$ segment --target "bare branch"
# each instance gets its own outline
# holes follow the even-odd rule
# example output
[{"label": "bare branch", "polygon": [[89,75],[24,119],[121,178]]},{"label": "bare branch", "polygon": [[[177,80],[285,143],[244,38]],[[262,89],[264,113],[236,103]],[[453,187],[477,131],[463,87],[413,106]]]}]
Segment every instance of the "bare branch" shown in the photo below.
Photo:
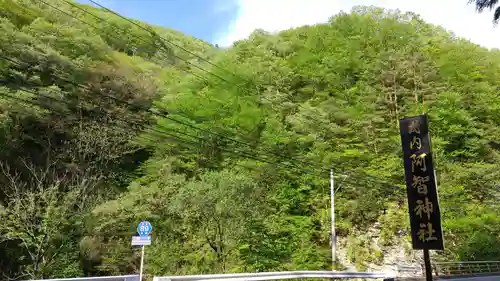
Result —
[{"label": "bare branch", "polygon": [[13,277],[7,276],[5,272],[1,272],[3,277],[2,280],[11,281],[19,280],[20,279],[26,276],[27,275],[21,274],[16,275],[18,276]]}]

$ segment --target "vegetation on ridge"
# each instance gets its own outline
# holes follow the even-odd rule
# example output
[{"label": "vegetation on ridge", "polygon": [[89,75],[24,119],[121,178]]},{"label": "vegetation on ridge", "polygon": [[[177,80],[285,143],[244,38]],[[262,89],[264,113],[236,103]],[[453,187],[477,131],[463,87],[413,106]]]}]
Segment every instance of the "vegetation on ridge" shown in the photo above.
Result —
[{"label": "vegetation on ridge", "polygon": [[0,16],[0,170],[0,271],[2,279],[89,276],[137,273],[140,253],[129,244],[138,222],[145,218],[154,225],[153,244],[147,250],[146,273],[163,275],[331,268],[328,170],[332,166],[338,175],[348,175],[337,190],[337,234],[347,241],[347,259],[361,270],[371,263],[383,263],[388,249],[408,243],[409,229],[398,123],[399,118],[425,112],[429,114],[445,237],[446,250],[433,256],[439,260],[496,260],[500,258],[499,156],[500,144],[500,51],[489,51],[422,21],[417,15],[359,6],[350,13],[335,14],[328,23],[301,27],[274,35],[258,30],[226,51],[168,29],[137,23],[142,28],[97,8],[59,0],[0,0]]}]

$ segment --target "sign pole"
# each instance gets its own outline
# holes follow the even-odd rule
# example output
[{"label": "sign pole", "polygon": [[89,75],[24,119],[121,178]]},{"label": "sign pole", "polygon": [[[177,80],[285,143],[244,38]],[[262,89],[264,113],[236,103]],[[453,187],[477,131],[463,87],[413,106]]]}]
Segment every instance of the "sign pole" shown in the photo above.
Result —
[{"label": "sign pole", "polygon": [[144,258],[145,246],[143,245],[142,244],[141,257],[140,270],[139,281],[142,281],[143,270]]},{"label": "sign pole", "polygon": [[334,190],[334,176],[333,169],[331,169],[330,172],[330,186],[331,206],[331,240],[332,246],[331,244],[332,265],[332,270],[335,270],[336,256],[336,240],[335,221],[335,214],[334,195],[335,197]]},{"label": "sign pole", "polygon": [[425,269],[426,281],[431,281],[433,280],[432,273],[431,262],[430,257],[430,253],[429,249],[425,249],[423,250],[424,254],[424,261]]},{"label": "sign pole", "polygon": [[138,232],[139,236],[133,236],[131,241],[132,246],[141,246],[141,257],[140,266],[139,281],[142,281],[144,263],[145,245],[151,245],[151,236],[150,236],[152,229],[152,225],[147,221],[143,221],[138,225],[137,230],[137,234]]}]

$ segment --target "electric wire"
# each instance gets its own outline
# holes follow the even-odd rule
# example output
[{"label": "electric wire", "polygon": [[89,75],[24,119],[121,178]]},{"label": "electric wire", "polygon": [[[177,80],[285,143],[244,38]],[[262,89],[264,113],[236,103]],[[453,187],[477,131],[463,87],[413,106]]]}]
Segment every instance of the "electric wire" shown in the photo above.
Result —
[{"label": "electric wire", "polygon": [[[76,18],[69,14],[64,11],[61,10],[54,6],[49,4],[42,0],[38,0],[41,2],[61,12],[66,14],[71,17],[76,19],[96,29],[101,30],[103,30],[85,21],[78,18]],[[240,141],[233,139],[231,141],[235,141],[241,144],[248,145]],[[274,154],[280,157],[284,157],[286,155],[276,154],[273,150],[273,154]],[[192,125],[187,123],[185,123],[181,125],[186,125],[192,127],[194,126]],[[106,21],[95,15],[93,15],[97,18],[101,20]],[[77,6],[76,7],[83,11],[85,11],[86,10],[81,8]],[[294,159],[292,160],[300,162],[300,160]],[[171,119],[173,121],[178,123],[179,120],[175,120],[175,121]],[[348,172],[346,171],[342,174],[347,174]],[[322,168],[326,171],[329,169],[327,169]],[[69,3],[72,4],[74,7],[74,3]],[[222,136],[226,138],[228,136]],[[112,12],[116,15],[117,13]],[[179,115],[181,114],[177,113],[175,113]],[[93,13],[87,12],[91,14]],[[127,21],[129,20],[125,18]],[[193,74],[195,73],[191,73],[189,74]],[[120,16],[120,17],[124,18],[121,16]],[[166,116],[161,116],[164,117]],[[368,176],[371,177],[373,176]]]}]

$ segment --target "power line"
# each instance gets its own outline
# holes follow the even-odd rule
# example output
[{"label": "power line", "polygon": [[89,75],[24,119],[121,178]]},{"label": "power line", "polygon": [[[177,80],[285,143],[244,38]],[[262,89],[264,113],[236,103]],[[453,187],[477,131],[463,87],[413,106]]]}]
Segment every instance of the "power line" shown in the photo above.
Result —
[{"label": "power line", "polygon": [[[153,31],[146,28],[140,25],[101,5],[96,2],[92,2],[95,4],[129,22],[142,29],[159,38],[165,42],[181,49],[193,55],[214,66],[227,72],[236,77],[239,77],[248,83],[253,83],[255,82],[242,78],[242,77],[219,66],[214,64],[207,60],[191,52],[185,48],[166,39],[160,36]],[[196,65],[174,54],[170,54],[169,54],[184,62],[209,74],[221,80],[222,81],[234,86],[239,89],[244,91],[250,93],[248,89],[239,87],[241,86],[234,83],[198,65]],[[127,32],[124,29],[117,26],[111,24],[106,20],[83,8],[67,0],[60,0],[64,2],[105,23],[112,27],[114,30],[118,29],[123,32]],[[55,7],[49,4],[42,0],[37,0],[43,3],[54,8],[67,15],[78,20],[79,19],[70,14]],[[145,43],[150,43],[144,40],[142,36],[138,36],[133,35],[133,37],[140,40]],[[167,50],[164,46],[157,46],[153,44],[153,46],[157,47],[166,51],[170,53],[168,48]],[[93,26],[95,28],[102,31],[103,30]],[[189,72],[193,75],[195,73]],[[203,78],[203,80],[208,81]],[[106,33],[108,36],[110,35]],[[200,78],[200,76],[196,76]]]},{"label": "power line", "polygon": [[[107,21],[92,13],[66,0],[61,0],[76,8],[90,15],[107,24],[109,24]],[[81,19],[79,19],[68,13],[54,6],[49,4],[42,0],[38,0],[41,2],[67,15],[78,20],[79,20]],[[232,141],[244,145],[251,147],[249,144],[240,141],[233,138],[231,138]],[[282,157],[288,157],[288,156],[278,153],[274,151],[269,151],[272,153],[277,156]],[[141,39],[143,38],[139,36],[133,36],[136,38],[140,39],[144,42],[149,43],[147,42]],[[102,29],[98,28],[93,25],[90,25],[93,27],[97,29],[102,31]],[[302,162],[303,160],[294,159],[294,161]],[[212,73],[202,68],[199,69],[201,69],[211,74]],[[121,27],[116,27],[122,31],[124,31]],[[81,20],[83,23],[88,23],[85,21]],[[223,81],[230,82],[226,80],[222,78]],[[115,26],[111,25],[114,29]],[[115,14],[117,13],[112,12]],[[237,86],[239,85],[234,85]]]},{"label": "power line", "polygon": [[[349,179],[345,181],[349,183],[351,179],[358,179],[358,185],[361,180],[371,184],[376,183],[391,186],[391,187],[395,185],[390,184],[375,177],[363,173],[363,177],[361,178],[348,171],[344,171],[341,173],[350,175]],[[167,119],[175,122],[179,121],[168,116],[164,113],[160,113],[152,111],[147,108],[141,107],[115,97],[107,95],[102,95],[102,97],[110,98],[118,102],[137,109],[141,109],[149,112],[153,114]],[[246,155],[236,154],[244,158],[248,158],[270,164],[277,164],[280,162],[270,162],[266,159],[257,158],[254,156],[244,152]],[[178,130],[168,129],[161,127],[168,131],[172,131],[186,136],[196,138],[202,141],[208,141],[208,140],[182,132]],[[85,90],[89,90],[89,88],[77,83],[76,83],[63,78],[59,80],[65,81],[72,84]],[[322,171],[326,171],[327,170],[316,165],[311,164],[311,162],[303,162],[308,165],[314,169],[318,169]],[[307,171],[300,168],[295,165],[291,164],[285,164],[303,172],[309,173],[312,171]],[[49,96],[41,95],[51,99],[56,102],[65,102]],[[20,64],[14,60],[10,59],[0,56],[0,59],[4,59],[14,63]],[[296,161],[292,157],[288,157],[281,155],[277,155],[289,160]],[[168,134],[164,131],[160,131],[150,128],[150,130],[155,131],[161,134]],[[204,130],[195,126],[189,126],[195,129]],[[25,91],[30,93],[35,94],[34,92],[23,89]],[[219,134],[220,137],[226,138],[226,136]],[[182,125],[186,122],[182,122],[180,124]],[[176,135],[169,134],[171,136],[175,136]],[[257,153],[258,157],[263,155],[260,155]],[[243,142],[241,142],[244,144],[249,145]],[[231,151],[227,152],[235,153]]]},{"label": "power line", "polygon": [[[250,144],[225,135],[220,133],[214,132],[210,130],[202,128],[180,120],[168,116],[168,113],[158,112],[153,111],[149,108],[135,105],[121,99],[108,95],[103,95],[103,96],[114,100],[122,104],[124,104],[133,108],[142,110],[147,111],[155,115],[169,120],[184,126],[186,126],[196,130],[198,130],[217,136],[227,139],[235,143],[254,149],[254,147]],[[261,149],[256,152],[270,152],[275,155],[283,158],[287,158],[292,161],[303,162],[303,160],[292,159],[292,157],[280,154],[274,151],[267,149]],[[60,80],[70,83],[75,86],[88,90],[88,88],[81,85],[72,81],[66,80],[64,78]],[[15,63],[15,61],[0,55],[0,59],[6,59],[10,61]],[[305,164],[310,165],[311,163],[304,162]],[[295,164],[290,164],[297,168]]]},{"label": "power line", "polygon": [[[91,1],[91,2],[105,10],[146,31],[151,32],[155,32],[148,29],[131,20],[108,8],[100,4],[95,1]],[[123,31],[124,29],[110,24],[105,20],[83,8],[72,3],[67,0],[61,0],[79,9],[105,23],[112,26],[114,29],[115,27]],[[216,66],[218,68],[222,69],[222,67],[218,66],[203,58],[202,58],[186,49],[158,35],[159,38],[168,43],[170,43],[174,46],[179,48],[200,58],[212,65]],[[241,88],[240,85],[235,84],[221,77],[217,77],[223,81],[235,86],[239,89],[244,91],[250,93],[250,90],[246,88]],[[316,122],[321,122],[321,121],[308,115],[308,118]],[[213,73],[205,69],[201,68],[203,71],[213,75]],[[269,101],[274,102],[268,98],[261,96],[261,98]],[[237,74],[225,70],[233,75]],[[141,38],[141,36],[133,36],[136,38]],[[248,82],[254,83],[253,81],[244,80]],[[159,49],[162,49],[161,45]],[[186,60],[180,59],[186,62]],[[167,52],[170,50],[166,50]],[[199,68],[198,66],[195,67]]]},{"label": "power line", "polygon": [[[205,129],[199,128],[195,126],[170,117],[165,114],[151,111],[147,108],[137,106],[128,102],[115,97],[106,95],[101,95],[104,97],[110,98],[121,103],[134,108],[139,109],[145,110],[153,114],[181,124],[182,125],[186,125],[192,128],[209,132],[211,132]],[[245,157],[248,158],[264,162],[271,164],[276,164],[280,162],[270,162],[266,159],[261,159],[247,153],[243,151]],[[191,135],[171,128],[167,130],[173,131],[180,134],[199,139],[197,140],[208,141],[200,137]],[[65,103],[66,105],[70,105],[69,103],[55,98],[50,96],[44,95],[39,95],[43,97],[50,99],[56,102]],[[90,90],[86,87],[71,81],[63,79],[62,80],[72,84],[85,90]],[[19,65],[19,62],[5,57],[0,55],[0,59],[4,59]],[[23,91],[31,93],[36,95],[38,93],[18,87]],[[0,84],[7,84],[7,82],[0,80]],[[221,137],[226,138],[226,136],[219,134],[214,134]],[[295,168],[300,169],[294,165],[288,164]],[[242,144],[246,144],[245,142],[239,142]]]},{"label": "power line", "polygon": [[[228,137],[210,131],[206,129],[200,128],[188,123],[181,120],[178,120],[167,115],[170,113],[159,112],[153,111],[149,108],[136,105],[129,102],[113,96],[103,94],[102,96],[108,98],[112,99],[119,103],[126,105],[135,109],[143,110],[160,117],[165,118],[176,123],[192,128],[197,130],[201,130],[205,132],[221,136],[222,137]],[[72,81],[63,79],[60,80],[70,83],[75,86],[81,88],[85,90],[90,90],[88,88]],[[241,144],[246,144],[237,140],[233,140]],[[0,59],[6,59],[5,57],[0,55]],[[12,59],[8,59],[10,62],[16,62]]]},{"label": "power line", "polygon": [[[73,16],[66,12],[61,10],[54,6],[49,4],[42,0],[38,0],[41,2],[63,13],[67,14],[67,15],[80,21],[91,26],[96,29],[101,30],[103,30],[89,23],[78,18],[73,17]],[[248,146],[248,144],[231,138],[231,140],[239,143]],[[180,124],[183,125],[189,124],[187,126],[194,128],[196,126],[184,122]],[[287,157],[286,155],[278,154],[273,151],[272,152],[272,153],[280,157]],[[166,115],[162,115],[162,117],[166,118],[178,123],[179,120],[174,120],[165,116]],[[197,127],[194,129],[200,129],[208,132],[212,134],[214,133]],[[93,15],[97,18],[105,22],[107,21],[103,19],[100,18],[100,17]],[[225,138],[229,137],[219,134],[218,135]],[[75,5],[75,7],[76,7],[81,10],[83,9]],[[139,36],[134,36],[137,38],[141,39],[141,37]],[[295,161],[300,161],[302,160],[292,159]],[[67,3],[70,4],[74,6],[74,4],[72,3]],[[114,99],[116,98],[112,97],[110,97]],[[148,108],[147,110],[151,112]],[[93,14],[91,13],[87,11],[88,13]],[[203,70],[207,71],[204,69],[203,69]],[[154,111],[153,114],[155,114]],[[324,170],[327,171],[327,169]],[[190,73],[193,74],[195,73]]]},{"label": "power line", "polygon": [[[152,128],[146,129],[153,131],[156,135],[166,139],[178,141],[198,145],[198,146],[204,142],[210,142],[210,141],[201,137],[196,136],[177,130],[167,129],[162,127],[165,131]],[[247,152],[243,151],[238,152],[219,147],[217,149],[230,153],[243,158],[250,159],[261,162],[274,165],[287,165],[279,162],[270,162],[269,160],[260,158],[256,156],[252,155]],[[62,100],[30,90],[19,87],[18,90],[25,92],[30,93],[36,96],[40,96],[44,98],[50,99],[57,103],[63,103],[73,108],[71,109],[85,109],[77,106],[76,108],[71,104]],[[41,105],[31,101],[22,99],[6,93],[0,93],[0,96],[2,96],[19,101],[24,103],[28,103],[37,106]],[[199,142],[194,142],[191,140],[187,140],[180,137],[176,135],[171,133],[172,132],[184,135],[195,139]],[[130,125],[131,124],[138,125],[136,122],[127,120],[127,121],[117,118],[116,121],[121,121]],[[62,116],[67,114],[53,108],[49,111],[57,113]],[[8,82],[4,80],[0,80],[0,84],[8,85]],[[165,138],[165,135],[170,136]],[[117,123],[115,126],[119,126]]]},{"label": "power line", "polygon": [[[203,142],[209,142],[209,140],[183,132],[177,130],[173,130],[164,128],[166,131],[151,128],[146,129],[154,132],[153,136],[159,137],[163,139],[172,140],[181,144],[186,143],[192,145],[198,146],[203,144]],[[234,151],[223,148],[218,148],[219,150],[227,152],[234,155],[248,159],[251,159],[256,161],[273,165],[281,165],[279,166],[289,165],[283,163],[277,162],[271,162],[266,159],[263,159],[249,154],[244,151],[242,152]],[[59,103],[64,103],[70,105],[68,103],[58,99],[29,90],[20,88],[19,90],[47,98]],[[36,106],[40,106],[39,104],[29,101],[24,100],[14,96],[2,93],[0,95],[4,96],[9,95],[7,96],[11,98],[23,102],[28,102]],[[114,121],[121,121],[128,124],[138,125],[137,122],[132,121],[128,120],[126,121],[118,118]],[[172,134],[172,132],[187,136],[192,138],[196,140],[196,141],[191,140],[180,137],[178,135]],[[58,113],[62,116],[66,115],[66,112],[61,112],[51,107],[50,111]],[[299,171],[307,173],[311,173],[311,171],[300,169],[296,167],[292,167]],[[238,165],[246,168],[250,168],[250,167],[242,165]],[[119,124],[114,125],[123,129]],[[142,137],[151,141],[151,140],[144,136],[140,136]],[[125,129],[129,129],[131,128],[123,128]],[[285,168],[291,168],[290,166]],[[139,125],[141,128],[141,123]],[[358,177],[354,177],[355,179]]]},{"label": "power line", "polygon": [[[207,70],[202,67],[192,63],[172,53],[170,55],[186,63],[207,73],[228,83],[232,83],[217,74],[216,74]],[[98,16],[86,10],[71,2],[66,0],[61,0],[64,2],[90,15],[99,20],[108,24],[106,20],[101,18]],[[44,3],[44,4],[53,8],[63,13],[64,13],[73,18],[79,20],[81,20],[64,11],[50,4],[43,0],[37,0],[40,2]],[[138,39],[142,39],[142,37],[138,36],[133,36]],[[94,26],[93,27],[99,30],[103,30]],[[123,31],[125,31],[124,30],[118,27],[115,27]],[[142,28],[147,31],[151,33],[151,31],[149,31],[145,28]],[[156,45],[154,46],[160,48],[161,50],[161,46],[156,46]],[[111,25],[114,30],[115,26]],[[140,25],[133,23],[136,25],[140,27]],[[143,42],[148,43],[147,41],[143,41]]]},{"label": "power line", "polygon": [[[197,148],[202,143],[198,142],[184,139],[174,135],[170,135],[163,132],[157,131],[153,129],[149,128],[149,130],[154,130],[157,136],[163,139],[169,140],[175,142],[181,146],[188,149]],[[36,106],[41,106],[33,101],[26,100],[6,93],[0,93],[0,95],[9,99],[15,100],[22,103],[29,104]],[[51,107],[51,112],[61,116],[66,116],[67,114],[63,112],[57,110]],[[138,135],[137,137],[147,140],[151,142],[157,141],[152,139],[144,135]],[[255,167],[250,167],[236,162],[232,164],[245,168],[249,169],[253,169]],[[121,127],[118,123],[113,125],[125,131],[129,131],[130,128],[126,127]],[[241,156],[231,151],[223,150],[224,151]],[[130,121],[119,120],[126,123],[130,123]],[[259,159],[251,159],[256,161],[263,162]],[[21,91],[26,91],[25,89]],[[30,93],[34,92],[28,91]]]},{"label": "power line", "polygon": [[[165,134],[169,135],[173,137],[179,137],[169,132],[173,132],[196,139],[199,141],[209,141],[203,138],[186,133],[178,130],[172,129],[168,129],[160,126],[161,128],[166,130],[167,132],[151,128],[148,129],[160,134]],[[256,156],[249,154],[245,151],[243,151],[235,154],[238,156],[270,164],[278,164],[281,162],[270,162],[269,160],[256,157]],[[129,106],[137,108],[138,106],[129,103],[116,98],[112,96],[103,95],[102,97],[107,97],[120,102],[124,103]],[[70,105],[66,102],[46,95],[39,95],[43,97],[48,98],[56,102],[63,103]],[[304,172],[309,173],[312,171],[307,171],[296,166],[292,164],[281,164],[290,166],[298,170]],[[88,88],[68,80],[60,79],[66,81],[76,86],[81,86],[82,89],[89,90]],[[36,95],[38,93],[21,88],[23,91],[31,93]],[[315,165],[311,165],[311,163],[306,163],[315,169],[322,169]],[[234,154],[234,151],[229,151],[225,149],[220,149]],[[19,63],[11,59],[6,60],[16,63]],[[284,157],[288,160],[296,160],[290,157],[291,158]],[[261,155],[257,154],[257,156],[268,156],[266,155]],[[378,178],[376,182],[381,183]],[[140,110],[145,108],[139,107]],[[355,176],[351,177],[360,179]],[[151,112],[152,113],[157,115],[157,113]],[[343,172],[344,174],[349,172]],[[374,182],[372,178],[372,183]],[[161,115],[159,116],[166,117]]]},{"label": "power line", "polygon": [[[65,11],[55,6],[50,4],[43,0],[36,0],[60,12],[93,28],[99,31],[103,31],[104,30],[86,21],[76,17]],[[97,18],[102,21],[106,22],[107,21],[93,14],[78,6],[73,3],[61,0],[81,10],[86,13],[91,15]],[[206,82],[209,82],[205,78],[184,68],[179,68],[180,70],[185,72],[198,78]],[[140,40],[141,42],[150,43],[140,36],[134,36],[135,38]],[[198,68],[199,67],[175,55],[173,55],[177,58],[185,62]],[[121,38],[116,35],[107,33],[105,35],[121,40]],[[210,72],[202,68],[200,69],[207,72]],[[125,31],[118,27],[116,27],[122,31]],[[114,29],[115,26],[111,25]]]},{"label": "power line", "polygon": [[[135,109],[140,109],[144,111],[149,111],[149,113],[156,115],[160,117],[165,117],[165,115],[172,113],[185,117],[189,119],[196,119],[190,116],[179,111],[168,110],[167,112],[160,113],[151,109],[147,107],[141,107],[137,105],[132,104],[127,101],[118,98],[113,96],[105,95],[101,95],[114,100],[122,104],[126,104],[126,105],[134,108]],[[54,76],[59,80],[70,84],[76,87],[80,88],[84,90],[91,91],[91,89],[86,85],[77,83],[67,78]],[[25,63],[28,64],[28,62],[26,61],[15,60],[7,57],[0,54],[0,59],[5,60],[17,65],[17,66],[21,66],[21,63]]]},{"label": "power line", "polygon": [[[202,144],[203,142],[207,142],[208,140],[200,137],[191,135],[177,130],[162,128],[167,130],[164,131],[152,128],[148,128],[145,130],[150,130],[154,132],[158,136],[164,139],[172,140],[178,142],[182,144],[185,143],[198,146]],[[237,156],[269,164],[278,165],[282,166],[287,164],[276,162],[270,162],[266,159],[262,159],[251,155],[245,152],[242,153],[233,151],[223,148],[217,148],[224,151]],[[47,98],[59,103],[64,103],[70,106],[70,104],[66,102],[53,97],[41,94],[27,89],[19,88],[19,90]],[[40,106],[39,104],[29,101],[4,93],[0,93],[0,96],[5,96],[12,99],[26,103],[32,104],[36,106]],[[172,132],[178,133],[198,140],[197,142],[183,138],[171,133]],[[51,107],[50,111],[57,113],[62,116],[66,115],[66,112],[61,112]],[[118,118],[114,121],[121,121],[127,124],[131,124],[138,125],[135,122],[122,120]],[[307,173],[311,173],[311,171],[301,169],[296,167],[291,167],[296,169],[299,171]],[[117,124],[114,125],[126,130],[130,128],[125,128],[121,127]],[[250,168],[250,167],[242,165],[238,165],[246,168]],[[352,178],[360,180],[357,176]],[[378,184],[386,184],[379,181]],[[149,139],[144,136],[140,136],[146,139]],[[359,184],[359,182],[356,182],[352,184]],[[0,83],[4,82],[5,85],[5,81],[0,81]],[[232,163],[237,165],[237,163]],[[167,135],[168,137],[164,136]]]},{"label": "power line", "polygon": [[[171,41],[168,40],[161,36],[157,34],[152,30],[148,30],[148,29],[129,19],[110,9],[100,4],[93,0],[88,0],[91,2],[101,8],[111,13],[112,13],[121,18],[150,33],[153,32],[156,36],[160,38],[166,42],[180,49],[193,56],[194,56],[207,63],[236,77],[248,82],[247,80],[242,77],[223,68],[216,64],[215,64],[204,58]],[[62,0],[65,1],[66,3],[66,0]]]}]

